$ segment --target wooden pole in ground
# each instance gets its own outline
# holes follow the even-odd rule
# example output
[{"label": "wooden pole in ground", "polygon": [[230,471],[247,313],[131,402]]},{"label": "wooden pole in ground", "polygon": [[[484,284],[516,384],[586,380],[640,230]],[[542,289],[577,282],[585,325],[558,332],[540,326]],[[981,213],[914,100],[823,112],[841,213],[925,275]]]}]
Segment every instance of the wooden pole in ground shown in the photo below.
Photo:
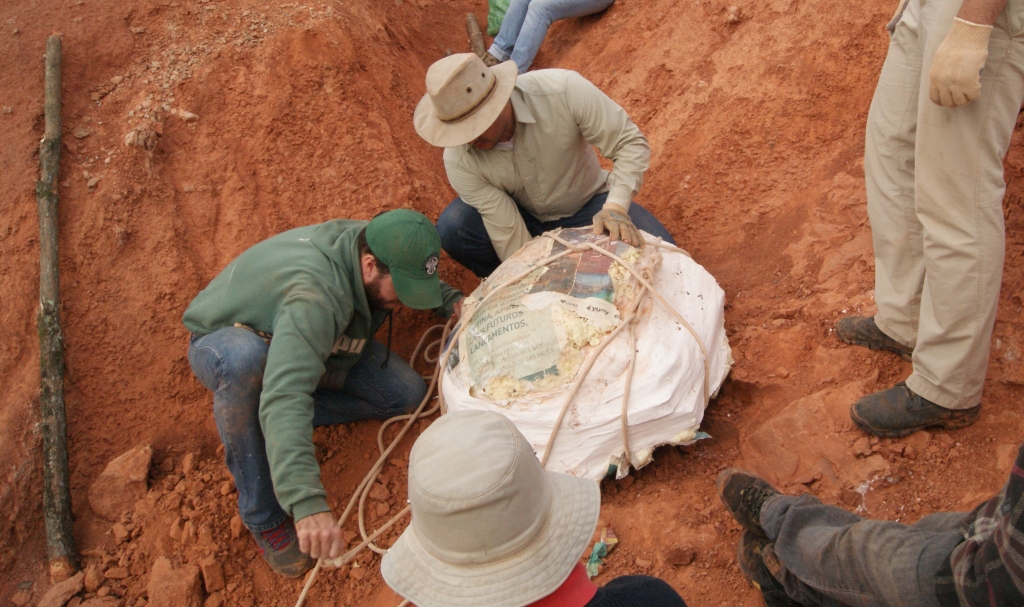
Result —
[{"label": "wooden pole in ground", "polygon": [[466,16],[466,26],[472,52],[482,58],[486,51],[483,36],[479,24],[474,13],[468,13]]},{"label": "wooden pole in ground", "polygon": [[40,146],[41,180],[36,183],[40,230],[40,304],[37,320],[40,345],[41,380],[40,399],[43,446],[43,503],[51,581],[62,581],[78,570],[74,543],[69,480],[64,391],[64,357],[60,310],[58,232],[58,180],[62,129],[61,122],[61,76],[62,46],[60,36],[52,35],[47,40],[45,60],[45,131]]}]

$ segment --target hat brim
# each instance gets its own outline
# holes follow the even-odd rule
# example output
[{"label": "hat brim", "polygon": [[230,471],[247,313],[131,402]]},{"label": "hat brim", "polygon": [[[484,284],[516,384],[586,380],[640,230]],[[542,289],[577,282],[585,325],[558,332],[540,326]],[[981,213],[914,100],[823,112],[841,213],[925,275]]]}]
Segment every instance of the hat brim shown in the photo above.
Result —
[{"label": "hat brim", "polygon": [[427,551],[418,540],[411,524],[382,559],[382,576],[392,589],[419,607],[522,607],[551,594],[566,580],[588,545],[596,527],[600,509],[600,486],[592,480],[546,471],[552,490],[552,505],[547,523],[534,541],[516,554],[495,562],[476,566],[456,566],[442,561]]},{"label": "hat brim", "polygon": [[496,77],[495,89],[490,98],[475,112],[466,118],[457,122],[446,123],[439,120],[429,94],[425,94],[418,104],[414,114],[414,123],[417,133],[431,145],[444,148],[460,146],[471,142],[486,131],[497,118],[511,96],[519,70],[514,61],[506,61],[490,68]]},{"label": "hat brim", "polygon": [[413,309],[422,310],[434,309],[440,307],[443,302],[438,274],[423,278],[415,278],[404,275],[395,268],[391,268],[392,281],[396,294],[401,302],[406,306]]}]

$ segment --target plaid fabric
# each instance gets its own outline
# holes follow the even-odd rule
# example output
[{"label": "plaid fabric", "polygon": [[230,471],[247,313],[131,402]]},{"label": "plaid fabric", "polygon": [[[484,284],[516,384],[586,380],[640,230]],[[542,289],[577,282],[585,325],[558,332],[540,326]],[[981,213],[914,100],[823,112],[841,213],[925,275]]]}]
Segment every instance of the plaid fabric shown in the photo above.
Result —
[{"label": "plaid fabric", "polygon": [[963,528],[965,540],[954,549],[939,572],[936,593],[939,604],[943,607],[995,607],[1024,605],[1024,498],[1024,444],[1019,451],[1008,482],[998,495],[980,505],[964,519]]}]

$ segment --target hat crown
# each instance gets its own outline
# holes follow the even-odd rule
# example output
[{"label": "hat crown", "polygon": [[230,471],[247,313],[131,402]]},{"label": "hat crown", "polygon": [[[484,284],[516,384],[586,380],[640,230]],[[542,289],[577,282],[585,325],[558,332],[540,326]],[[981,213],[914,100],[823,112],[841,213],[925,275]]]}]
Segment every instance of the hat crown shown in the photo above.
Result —
[{"label": "hat crown", "polygon": [[445,415],[431,425],[415,443],[410,458],[409,497],[413,512],[412,527],[421,545],[438,559],[456,565],[478,565],[494,562],[520,551],[538,537],[549,517],[552,495],[548,479],[527,440],[507,419],[497,413],[480,411],[462,411]]},{"label": "hat crown", "polygon": [[442,302],[440,283],[437,273],[441,251],[440,239],[435,227],[426,216],[410,209],[396,209],[379,215],[367,224],[365,233],[367,244],[375,257],[388,266],[396,293],[404,304],[415,309],[429,309],[439,307]]},{"label": "hat crown", "polygon": [[455,122],[471,115],[484,104],[494,91],[496,83],[496,76],[474,53],[460,53],[442,59],[431,65],[427,72],[426,79],[427,92],[433,103],[437,118],[444,122]]}]

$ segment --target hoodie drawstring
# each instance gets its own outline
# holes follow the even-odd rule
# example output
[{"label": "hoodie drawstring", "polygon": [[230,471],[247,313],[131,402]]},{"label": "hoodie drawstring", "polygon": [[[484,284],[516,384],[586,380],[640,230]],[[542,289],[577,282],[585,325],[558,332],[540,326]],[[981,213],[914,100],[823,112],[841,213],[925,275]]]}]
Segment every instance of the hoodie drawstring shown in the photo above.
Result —
[{"label": "hoodie drawstring", "polygon": [[388,368],[388,363],[390,355],[392,343],[393,329],[393,311],[388,310],[388,333],[387,350],[385,358],[383,362],[380,367],[382,369]]}]

